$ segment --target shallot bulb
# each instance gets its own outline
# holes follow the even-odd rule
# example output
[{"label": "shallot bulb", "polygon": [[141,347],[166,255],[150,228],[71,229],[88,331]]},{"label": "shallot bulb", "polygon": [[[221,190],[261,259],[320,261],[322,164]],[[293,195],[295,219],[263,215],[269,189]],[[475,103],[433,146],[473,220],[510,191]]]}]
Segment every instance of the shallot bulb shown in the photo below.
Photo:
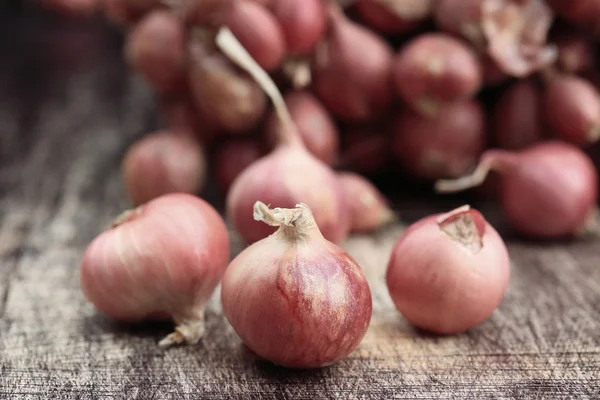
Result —
[{"label": "shallot bulb", "polygon": [[393,57],[392,48],[380,37],[366,28],[348,19],[343,12],[334,6],[329,6],[329,29],[324,39],[316,48],[312,71],[314,91],[324,104],[336,117],[350,121],[366,121],[383,114],[391,107],[393,99],[392,83],[392,63]]},{"label": "shallot bulb", "polygon": [[234,3],[227,20],[227,25],[231,31],[238,39],[260,66],[267,70],[273,70],[279,67],[282,61],[286,51],[283,31],[279,23],[271,13],[263,6],[249,0],[239,0]]},{"label": "shallot bulb", "polygon": [[558,15],[576,26],[584,28],[591,31],[596,34],[600,33],[600,1],[594,0],[546,0],[546,1]]},{"label": "shallot bulb", "polygon": [[185,58],[184,43],[185,37],[184,28],[177,16],[166,10],[156,10],[147,15],[137,23],[129,35],[125,50],[126,58],[130,66],[141,74],[153,87],[161,92],[172,92],[181,88],[185,80],[184,62]]},{"label": "shallot bulb", "polygon": [[318,228],[309,208],[303,203],[291,209],[276,208],[271,210],[264,203],[258,202],[254,206],[254,219],[279,228],[274,234],[246,248],[228,266],[222,281],[221,296],[224,314],[244,343],[259,356],[281,366],[297,368],[316,368],[330,365],[344,358],[356,348],[367,331],[372,312],[372,299],[368,283],[358,264],[343,250],[323,237]]},{"label": "shallot bulb", "polygon": [[507,218],[516,230],[524,235],[537,238],[559,238],[581,234],[593,227],[598,195],[598,182],[596,170],[592,162],[585,153],[575,146],[560,141],[550,141],[535,145],[527,149],[516,152],[504,150],[488,150],[482,155],[479,166],[472,174],[455,180],[438,181],[435,188],[439,192],[455,192],[480,185],[490,171],[497,171],[501,177],[499,192],[501,206]]},{"label": "shallot bulb", "polygon": [[211,29],[217,28],[226,23],[229,16],[232,11],[233,7],[237,0],[168,0],[174,4],[178,12],[183,18],[186,23],[192,26],[202,26]]},{"label": "shallot bulb", "polygon": [[348,172],[338,173],[338,178],[340,181],[344,191],[350,214],[350,226],[351,232],[361,233],[373,231],[397,219],[394,213],[390,208],[388,201],[373,184],[363,177],[357,174]]},{"label": "shallot bulb", "polygon": [[543,119],[543,105],[540,91],[531,79],[517,80],[504,92],[495,106],[494,111],[494,124],[495,144],[504,149],[513,150],[523,149],[532,145],[542,140],[545,135]]},{"label": "shallot bulb", "polygon": [[287,51],[294,56],[310,54],[324,34],[326,29],[326,20],[325,11],[321,0],[269,0],[269,8],[281,26],[285,39]]},{"label": "shallot bulb", "polygon": [[361,18],[370,26],[384,33],[393,34],[407,32],[417,27],[425,20],[429,17],[433,10],[434,4],[434,0],[424,0],[420,1],[406,0],[357,0],[356,5]]},{"label": "shallot bulb", "polygon": [[558,137],[577,145],[583,145],[595,142],[600,138],[600,93],[589,81],[574,75],[561,75],[548,78],[545,91],[545,109],[549,125]]},{"label": "shallot bulb", "polygon": [[390,295],[396,307],[410,323],[420,328],[442,334],[456,334],[470,329],[486,321],[502,301],[510,279],[510,259],[502,238],[477,210],[464,206],[448,213],[429,216],[411,225],[398,240],[394,246],[387,270],[386,281]]},{"label": "shallot bulb", "polygon": [[568,32],[557,37],[554,41],[558,48],[559,53],[557,63],[557,65],[562,72],[574,74],[584,73],[594,69],[594,55],[595,49],[593,43],[589,38],[582,34],[577,32]]},{"label": "shallot bulb", "polygon": [[476,164],[479,156],[483,150],[486,141],[485,122],[485,115],[483,109],[477,102],[469,100],[449,104],[440,111],[436,117],[428,118],[410,110],[405,110],[399,113],[395,121],[391,146],[393,154],[406,171],[417,178],[426,179],[435,179],[457,177],[469,172]]},{"label": "shallot bulb", "polygon": [[122,174],[126,189],[132,201],[136,205],[143,204],[164,194],[171,193],[183,193],[196,194],[200,192],[206,180],[206,162],[203,149],[196,139],[188,133],[160,131],[147,136],[132,145],[122,162]]},{"label": "shallot bulb", "polygon": [[345,169],[364,174],[372,174],[384,170],[389,164],[391,157],[390,142],[391,144],[390,131],[388,121],[384,123],[379,123],[364,125],[353,125],[345,127],[343,131],[343,144],[340,157],[340,165]]},{"label": "shallot bulb", "polygon": [[436,33],[430,33],[421,35],[407,43],[396,56],[394,63],[394,80],[397,91],[404,101],[421,113],[428,116],[435,116],[445,104],[472,98],[482,86],[482,70],[476,55],[466,44],[446,34]]},{"label": "shallot bulb", "polygon": [[247,242],[254,242],[267,236],[273,232],[273,228],[255,221],[251,212],[253,204],[258,201],[282,207],[291,207],[302,202],[308,205],[313,211],[314,217],[320,230],[327,239],[335,243],[341,243],[347,235],[349,228],[349,219],[342,188],[332,169],[309,153],[304,145],[283,98],[276,85],[243,48],[231,33],[224,29],[217,36],[217,45],[232,59],[250,73],[270,97],[281,124],[277,131],[279,142],[272,152],[251,165],[240,174],[233,183],[227,197],[227,213],[235,228]]},{"label": "shallot bulb", "polygon": [[[304,144],[311,154],[327,164],[332,164],[338,158],[339,142],[339,136],[335,122],[321,103],[310,93],[306,91],[294,91],[287,94],[284,99],[293,120],[297,126],[299,135],[300,135]],[[266,133],[268,141],[273,145],[277,143],[278,133],[277,131],[282,128],[281,123],[276,113],[272,113],[267,122]]]},{"label": "shallot bulb", "polygon": [[202,336],[204,331],[204,308],[216,287],[227,265],[229,258],[229,242],[226,226],[219,214],[207,202],[193,196],[184,194],[169,194],[156,199],[134,210],[124,213],[115,223],[114,227],[95,238],[85,251],[81,267],[81,283],[84,294],[100,311],[119,320],[134,322],[157,319],[172,319],[177,326],[175,331],[158,344],[165,346],[181,343],[195,344]]},{"label": "shallot bulb", "polygon": [[224,56],[198,41],[193,41],[190,47],[190,52],[188,76],[190,88],[195,105],[199,113],[207,119],[211,125],[230,133],[239,134],[247,133],[260,122],[267,109],[267,99],[260,87],[251,77],[238,70]]},{"label": "shallot bulb", "polygon": [[227,194],[232,184],[235,180],[245,169],[265,155],[260,142],[253,138],[244,138],[246,137],[227,140],[219,144],[215,149],[213,155],[213,166],[216,183],[223,194]]}]

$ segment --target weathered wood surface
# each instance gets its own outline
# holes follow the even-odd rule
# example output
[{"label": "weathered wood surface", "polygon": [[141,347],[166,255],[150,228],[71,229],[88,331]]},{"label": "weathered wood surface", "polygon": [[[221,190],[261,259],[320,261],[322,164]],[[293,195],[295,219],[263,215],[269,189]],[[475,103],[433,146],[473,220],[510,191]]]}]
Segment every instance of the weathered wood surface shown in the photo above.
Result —
[{"label": "weathered wood surface", "polygon": [[[128,74],[120,59],[119,37],[101,24],[64,25],[31,17],[0,17],[0,156],[0,398],[80,399],[135,398],[151,399],[182,398],[373,399],[412,398],[464,399],[507,398],[600,398],[600,240],[548,245],[509,240],[514,272],[506,299],[491,320],[469,333],[452,337],[434,337],[411,329],[394,309],[383,282],[384,270],[393,241],[403,229],[399,225],[373,236],[351,238],[345,246],[365,268],[374,295],[374,314],[369,332],[357,351],[336,366],[316,371],[288,371],[257,360],[242,350],[239,340],[221,313],[217,293],[210,304],[206,339],[197,346],[162,350],[155,343],[170,330],[168,325],[124,326],[98,314],[84,299],[79,287],[78,264],[85,245],[127,205],[118,176],[119,161],[129,142],[159,124],[149,90],[137,79]],[[401,216],[407,220],[458,205],[455,200],[431,205],[402,201]],[[494,209],[484,206],[487,216],[498,221]],[[234,253],[242,247],[236,239]]]}]

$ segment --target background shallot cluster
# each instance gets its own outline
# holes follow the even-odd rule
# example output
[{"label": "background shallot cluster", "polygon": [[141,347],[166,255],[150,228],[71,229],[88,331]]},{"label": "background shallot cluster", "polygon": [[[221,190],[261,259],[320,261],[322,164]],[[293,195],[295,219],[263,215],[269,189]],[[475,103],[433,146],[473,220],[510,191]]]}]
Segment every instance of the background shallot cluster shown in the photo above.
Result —
[{"label": "background shallot cluster", "polygon": [[[191,197],[167,197],[172,193],[201,194],[210,180],[226,199],[226,217],[250,247],[231,263],[224,279],[224,312],[244,342],[264,357],[289,366],[322,366],[337,361],[357,345],[367,327],[371,302],[352,303],[349,299],[370,297],[359,267],[337,247],[351,233],[375,231],[397,217],[370,178],[385,172],[401,188],[423,185],[439,193],[458,192],[486,184],[478,193],[494,197],[514,230],[522,235],[547,240],[581,235],[596,228],[598,175],[591,157],[600,135],[600,102],[597,42],[600,35],[600,0],[358,0],[350,2],[323,0],[53,0],[47,2],[75,14],[99,7],[109,20],[119,25],[125,33],[124,55],[132,70],[144,77],[155,93],[166,127],[145,136],[131,146],[122,163],[123,180],[132,201],[146,215],[172,202],[194,203]],[[484,322],[501,302],[510,277],[510,262],[502,238],[479,212],[467,206],[439,215],[430,216],[410,226],[394,246],[385,280],[397,309],[414,325],[440,333],[458,333]],[[280,352],[265,343],[265,336],[277,344],[282,339],[265,324],[258,329],[264,297],[243,286],[254,279],[265,287],[308,287],[302,263],[316,263],[312,249],[328,260],[317,278],[327,280],[327,272],[345,270],[343,304],[327,304],[331,313],[355,311],[359,323],[349,343],[339,345],[332,354],[315,353],[308,360],[299,354]],[[199,340],[205,298],[174,298],[157,316],[173,318],[179,327],[165,344]],[[134,238],[145,219],[136,214],[98,240],[119,244]],[[205,291],[211,293],[225,268],[223,259],[211,264],[200,258],[204,266],[195,274],[209,277]],[[151,286],[145,296],[149,308],[135,309],[135,299],[114,299],[131,303],[126,318],[156,317]],[[316,335],[300,334],[295,339],[303,346],[316,342],[324,321],[321,314],[310,320]],[[193,204],[199,222],[215,216],[201,203]],[[283,262],[294,251],[298,270],[288,271]],[[262,256],[272,268],[258,273]],[[187,217],[174,215],[171,222],[185,225]],[[286,310],[272,317],[288,324]],[[100,282],[105,278],[90,267],[92,279]],[[107,259],[124,255],[96,250]],[[150,256],[141,252],[129,256],[138,261]],[[92,296],[100,288],[90,284],[85,291]],[[114,311],[120,305],[106,303],[99,307]],[[202,252],[183,260],[192,265]],[[317,301],[301,294],[298,301]],[[155,267],[166,269],[167,259]]]}]

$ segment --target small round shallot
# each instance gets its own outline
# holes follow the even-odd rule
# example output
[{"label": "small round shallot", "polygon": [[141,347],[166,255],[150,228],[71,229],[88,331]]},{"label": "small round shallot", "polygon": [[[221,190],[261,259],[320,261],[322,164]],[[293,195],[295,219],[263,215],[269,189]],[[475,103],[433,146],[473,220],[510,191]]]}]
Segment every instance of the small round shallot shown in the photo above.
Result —
[{"label": "small round shallot", "polygon": [[177,16],[166,10],[154,10],[137,23],[129,35],[125,49],[125,54],[129,65],[135,70],[142,74],[153,87],[161,92],[173,92],[181,88],[185,80],[185,72],[184,68],[185,58],[184,42],[185,38],[184,28]]},{"label": "small round shallot", "polygon": [[589,81],[574,75],[560,75],[551,77],[547,80],[544,97],[546,115],[550,126],[559,138],[580,146],[595,142],[600,138],[600,93]]},{"label": "small round shallot", "polygon": [[167,193],[181,193],[198,194],[203,187],[206,179],[206,162],[203,149],[199,142],[189,133],[179,132],[159,131],[145,137],[131,146],[122,162],[122,176],[128,194],[134,205],[140,205]]},{"label": "small round shallot", "polygon": [[403,100],[417,111],[427,116],[435,116],[445,104],[472,98],[482,86],[482,70],[476,55],[466,44],[448,35],[440,33],[427,33],[419,36],[407,43],[395,57],[393,74],[396,90]]},{"label": "small round shallot", "polygon": [[235,180],[244,170],[264,156],[262,146],[257,139],[245,138],[231,138],[217,145],[213,154],[213,166],[214,174],[217,186],[223,194],[227,194],[232,184]]},{"label": "small round shallot", "polygon": [[283,32],[285,39],[287,51],[294,56],[311,54],[319,40],[323,37],[326,29],[326,18],[323,4],[321,0],[270,0],[268,6],[279,23]]},{"label": "small round shallot", "polygon": [[471,329],[487,320],[502,301],[510,279],[510,259],[502,238],[477,210],[464,206],[448,213],[429,216],[411,225],[395,244],[387,269],[386,280],[390,295],[396,307],[409,322],[420,328],[440,334],[456,334]]},{"label": "small round shallot", "polygon": [[229,133],[238,134],[246,134],[259,124],[267,109],[267,99],[260,87],[251,77],[236,68],[224,55],[209,48],[204,44],[198,41],[193,41],[190,46],[190,52],[188,77],[191,92],[194,103],[199,113],[209,120],[210,124]]},{"label": "small round shallot", "polygon": [[486,0],[438,0],[435,6],[434,17],[437,27],[441,30],[454,35],[458,35],[462,36],[468,40],[478,49],[483,49],[485,46],[485,41],[484,34],[482,30],[482,3]]},{"label": "small round shallot", "polygon": [[560,238],[578,235],[595,228],[596,205],[598,198],[598,177],[593,163],[583,151],[572,145],[558,141],[547,141],[517,152],[495,149],[485,151],[476,170],[471,174],[455,180],[444,180],[436,182],[436,191],[441,192],[455,192],[477,186],[484,182],[490,171],[497,171],[500,176],[499,196],[501,206],[507,218],[516,230],[524,235],[537,238]]},{"label": "small round shallot", "polygon": [[131,322],[159,319],[173,319],[177,326],[175,331],[160,342],[161,347],[184,343],[195,344],[204,334],[204,308],[225,270],[229,257],[229,242],[226,226],[219,214],[208,203],[194,196],[183,194],[168,194],[123,214],[116,220],[113,228],[101,234],[93,240],[86,250],[81,265],[81,283],[84,294],[100,311],[119,320]]},{"label": "small round shallot", "polygon": [[336,245],[326,240],[320,232],[309,208],[303,204],[298,204],[294,209],[270,208],[258,201],[254,206],[254,219],[279,228],[275,233],[243,250],[229,265],[223,278],[221,296],[224,314],[244,343],[259,356],[281,366],[297,368],[316,368],[330,365],[344,358],[356,348],[367,331],[372,312],[372,300],[368,283],[359,266],[349,255]]},{"label": "small round shallot", "polygon": [[[293,120],[298,128],[298,132],[304,144],[310,153],[325,163],[331,164],[337,160],[339,147],[339,136],[335,122],[320,102],[310,92],[304,91],[294,91],[287,94],[284,99]],[[274,147],[277,144],[279,135],[277,130],[282,129],[281,123],[276,113],[274,111],[269,118],[265,129],[268,142]]]},{"label": "small round shallot", "polygon": [[350,230],[354,233],[361,233],[374,231],[396,220],[394,212],[390,209],[388,200],[380,192],[374,185],[362,176],[351,172],[340,172],[338,176],[344,191],[349,209],[350,217]]},{"label": "small round shallot", "polygon": [[416,177],[429,180],[460,176],[470,171],[476,164],[479,156],[484,148],[486,139],[485,124],[485,115],[482,107],[477,102],[469,100],[450,104],[440,110],[436,117],[428,118],[410,110],[402,110],[396,118],[392,138],[392,152],[401,165],[411,174]]},{"label": "small round shallot", "polygon": [[389,165],[391,158],[391,139],[389,121],[360,125],[353,124],[343,128],[342,141],[343,143],[340,158],[339,167],[363,174],[371,174],[383,171]]},{"label": "small round shallot", "polygon": [[234,3],[227,20],[227,25],[231,31],[260,66],[266,70],[273,70],[279,67],[282,61],[286,51],[283,31],[279,23],[271,13],[264,7],[250,0],[239,0]]},{"label": "small round shallot", "polygon": [[325,37],[316,48],[312,68],[313,90],[327,108],[338,118],[349,121],[367,121],[386,113],[393,103],[392,74],[391,76],[393,55],[392,48],[380,37],[366,28],[348,19],[342,11],[331,4],[328,9],[329,13],[329,29]]}]

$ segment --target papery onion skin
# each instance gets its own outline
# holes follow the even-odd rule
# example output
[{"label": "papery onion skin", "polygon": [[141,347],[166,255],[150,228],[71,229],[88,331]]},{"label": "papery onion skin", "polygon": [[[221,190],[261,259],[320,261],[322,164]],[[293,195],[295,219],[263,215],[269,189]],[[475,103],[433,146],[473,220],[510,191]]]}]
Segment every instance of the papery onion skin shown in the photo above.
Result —
[{"label": "papery onion skin", "polygon": [[[397,308],[409,322],[422,329],[442,334],[454,334],[463,332],[476,326],[488,319],[503,299],[510,277],[510,261],[506,247],[500,236],[478,211],[472,209],[467,211],[461,211],[452,217],[442,214],[429,216],[411,225],[399,239],[394,246],[386,274],[386,282],[391,296]],[[476,229],[476,236],[481,239],[481,249],[472,248],[450,237],[440,226],[455,223],[453,219],[460,215],[467,216],[472,222],[471,229]]]},{"label": "papery onion skin", "polygon": [[341,243],[346,238],[349,228],[349,217],[341,186],[332,170],[301,147],[282,145],[266,156],[254,163],[238,176],[231,187],[227,199],[227,214],[236,229],[247,242],[252,243],[272,234],[275,229],[254,220],[252,213],[253,205],[257,200],[277,207],[290,208],[302,201],[311,208],[320,230],[327,239],[335,243]]},{"label": "papery onion skin", "polygon": [[229,241],[226,227],[222,218],[210,205],[201,199],[187,194],[169,194],[154,200],[132,211],[120,220],[117,226],[104,232],[94,239],[85,251],[81,266],[81,283],[84,294],[100,311],[119,320],[134,322],[161,317],[171,318],[181,327],[194,327],[198,329],[185,339],[192,343],[198,340],[202,332],[204,306],[212,294],[226,268],[229,257]]},{"label": "papery onion skin", "polygon": [[259,356],[281,366],[296,368],[316,368],[330,365],[347,356],[361,341],[367,330],[372,312],[372,301],[369,286],[358,264],[340,248],[325,240],[313,224],[313,228],[293,233],[294,226],[285,226],[271,236],[248,247],[231,262],[223,278],[221,293],[224,314],[244,343]]}]

